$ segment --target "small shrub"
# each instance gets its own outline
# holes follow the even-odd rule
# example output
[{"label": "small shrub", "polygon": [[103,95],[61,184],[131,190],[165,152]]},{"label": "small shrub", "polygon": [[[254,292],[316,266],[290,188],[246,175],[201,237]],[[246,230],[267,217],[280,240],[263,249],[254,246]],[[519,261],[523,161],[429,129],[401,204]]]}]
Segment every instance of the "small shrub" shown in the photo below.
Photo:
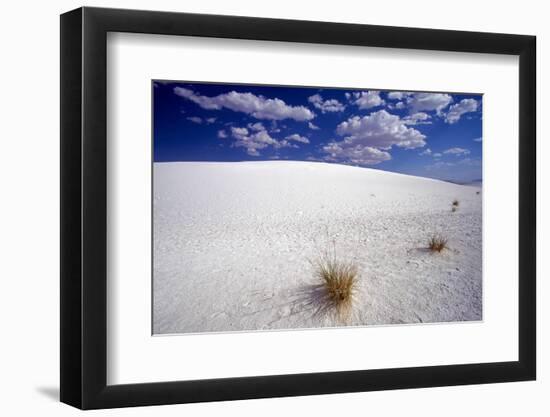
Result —
[{"label": "small shrub", "polygon": [[456,212],[457,211],[457,207],[455,206],[453,206],[451,210],[453,211],[451,212]]},{"label": "small shrub", "polygon": [[476,191],[476,195],[479,195],[480,193],[480,191]]},{"label": "small shrub", "polygon": [[456,198],[452,203],[453,208],[454,207],[458,207],[459,206],[459,202]]},{"label": "small shrub", "polygon": [[316,263],[316,274],[321,280],[326,291],[327,301],[331,303],[343,319],[348,316],[351,309],[358,279],[358,268],[354,263],[341,261],[337,260],[335,256],[329,256],[325,255]]},{"label": "small shrub", "polygon": [[433,252],[441,252],[442,250],[447,248],[447,239],[439,235],[434,235],[429,239],[428,244],[428,248]]}]

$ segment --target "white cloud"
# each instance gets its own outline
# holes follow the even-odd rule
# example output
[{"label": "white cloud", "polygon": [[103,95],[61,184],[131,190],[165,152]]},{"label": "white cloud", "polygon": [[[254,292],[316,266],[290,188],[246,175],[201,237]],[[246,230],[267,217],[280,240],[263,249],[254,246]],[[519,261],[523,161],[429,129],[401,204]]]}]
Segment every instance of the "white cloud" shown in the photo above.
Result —
[{"label": "white cloud", "polygon": [[478,138],[473,139],[473,141],[478,142],[482,142],[482,137],[478,137]]},{"label": "white cloud", "polygon": [[385,102],[380,96],[380,91],[364,91],[362,92],[355,92],[347,96],[353,104],[357,105],[361,109],[367,109],[383,105]]},{"label": "white cloud", "polygon": [[308,127],[313,130],[319,130],[320,128],[311,122],[308,122]]},{"label": "white cloud", "polygon": [[392,91],[387,94],[389,100],[401,100],[406,98],[413,94],[414,93],[406,92]]},{"label": "white cloud", "polygon": [[308,100],[315,108],[319,109],[322,113],[331,112],[339,112],[344,110],[345,106],[336,99],[332,99],[324,100],[320,94],[316,94],[309,97]]},{"label": "white cloud", "polygon": [[443,155],[442,153],[438,152],[434,152],[430,149],[432,148],[426,148],[426,149],[418,154],[421,156],[431,156],[435,159],[441,158]]},{"label": "white cloud", "polygon": [[311,143],[310,142],[308,138],[295,133],[288,136],[285,139],[302,143],[307,144]]},{"label": "white cloud", "polygon": [[[186,117],[186,119],[194,123],[199,124],[205,123],[206,124],[212,124],[218,119],[214,117],[208,118],[203,119],[203,118],[196,116],[189,116],[191,117]],[[184,113],[184,111],[181,112]]]},{"label": "white cloud", "polygon": [[192,117],[187,117],[186,119],[194,123],[198,124],[202,124],[203,121],[202,118],[194,116],[190,116]]},{"label": "white cloud", "polygon": [[307,121],[312,119],[316,116],[313,112],[304,106],[292,106],[288,105],[282,100],[277,98],[273,99],[269,99],[262,96],[257,96],[251,93],[239,93],[235,91],[211,97],[201,95],[189,89],[181,87],[175,87],[173,92],[177,95],[193,102],[205,109],[212,110],[219,110],[223,108],[229,109],[238,112],[242,112],[259,119],[275,120],[292,119],[299,121]]},{"label": "white cloud", "polygon": [[359,165],[374,165],[391,159],[391,155],[387,152],[372,147],[359,145],[353,146],[345,146],[340,142],[332,142],[322,148],[327,155],[324,159],[328,161],[349,163]]},{"label": "white cloud", "polygon": [[459,156],[460,155],[466,155],[470,154],[470,151],[467,149],[462,148],[458,147],[453,147],[443,151],[443,154],[450,154]]},{"label": "white cloud", "polygon": [[387,95],[389,100],[401,100],[403,97],[403,93],[401,92],[389,92]]},{"label": "white cloud", "polygon": [[257,122],[255,123],[250,123],[246,126],[250,129],[254,131],[257,131],[266,130],[264,126],[261,122]]},{"label": "white cloud", "polygon": [[458,103],[450,106],[449,110],[446,115],[445,120],[447,123],[452,124],[458,122],[463,114],[476,111],[478,107],[478,102],[474,99],[463,99]]},{"label": "white cloud", "polygon": [[328,155],[324,158],[330,161],[356,164],[361,165],[371,165],[392,159],[388,151],[393,146],[411,149],[425,146],[425,136],[415,129],[407,126],[406,122],[398,116],[390,114],[385,110],[380,110],[363,117],[355,116],[337,125],[336,133],[345,138],[340,141],[333,141],[324,146],[322,151]]},{"label": "white cloud", "polygon": [[[247,147],[247,154],[251,156],[260,156],[260,154],[257,150],[256,148],[252,147]],[[239,146],[238,144],[235,146]]]},{"label": "white cloud", "polygon": [[393,115],[384,110],[380,110],[363,117],[355,116],[341,123],[337,127],[336,132],[341,136],[345,136],[345,142],[349,144],[359,144],[386,150],[390,148],[394,145],[402,148],[411,149],[425,146],[425,140],[426,136],[417,130],[407,126],[406,122],[396,115]]},{"label": "white cloud", "polygon": [[437,161],[430,165],[424,167],[429,170],[443,168],[443,167],[462,166],[464,165],[469,166],[481,166],[481,160],[479,159],[465,158],[460,160],[452,162],[442,161]]},{"label": "white cloud", "polygon": [[236,138],[247,136],[248,134],[249,133],[247,128],[241,127],[231,127],[231,131],[233,136]]},{"label": "white cloud", "polygon": [[227,132],[226,134],[225,130],[219,130],[217,134],[217,137],[221,139],[224,139],[228,137]]},{"label": "white cloud", "polygon": [[264,149],[271,146],[275,149],[288,148],[298,148],[298,146],[290,141],[295,141],[303,143],[309,143],[308,139],[297,134],[293,134],[282,140],[278,140],[270,136],[263,124],[260,123],[248,124],[248,128],[242,127],[231,127],[231,135],[236,141],[231,145],[235,147],[244,147],[249,156],[261,156],[260,150]]},{"label": "white cloud", "polygon": [[278,149],[279,148],[289,147],[292,148],[299,148],[298,145],[294,144],[293,144],[289,141],[285,139],[278,141],[278,145],[274,146]]},{"label": "white cloud", "polygon": [[451,103],[453,99],[449,94],[437,93],[416,93],[407,98],[407,103],[413,114],[422,111],[433,111],[435,110],[438,114]]},{"label": "white cloud", "polygon": [[271,138],[265,130],[259,131],[255,133],[250,133],[247,128],[231,127],[232,136],[237,139],[232,146],[245,148],[247,152],[250,156],[259,156],[260,154],[259,150],[263,149],[269,146],[275,146],[279,143],[275,139]]},{"label": "white cloud", "polygon": [[395,104],[395,108],[398,109],[402,109],[406,107],[405,103],[403,102],[398,102]]},{"label": "white cloud", "polygon": [[423,112],[419,112],[412,115],[407,116],[402,119],[404,123],[409,125],[426,124],[430,124],[432,123],[428,120],[431,118],[427,113]]},{"label": "white cloud", "polygon": [[313,156],[307,156],[306,159],[308,161],[322,162],[326,160],[326,158],[321,158]]}]

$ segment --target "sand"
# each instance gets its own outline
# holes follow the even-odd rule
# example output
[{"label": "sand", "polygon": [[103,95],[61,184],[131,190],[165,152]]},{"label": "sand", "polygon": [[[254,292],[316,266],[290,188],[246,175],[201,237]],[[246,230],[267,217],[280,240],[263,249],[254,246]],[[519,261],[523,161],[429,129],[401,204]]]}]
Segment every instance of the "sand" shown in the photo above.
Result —
[{"label": "sand", "polygon": [[[262,162],[183,162],[154,164],[153,333],[158,334],[308,328],[357,325],[361,326],[482,320],[482,188],[365,168],[315,162],[266,161]],[[355,263],[360,272],[351,314],[345,318],[324,307],[324,291],[312,265],[326,250],[335,252],[339,260]],[[426,250],[428,238],[435,232],[448,238],[448,248],[438,254]],[[452,212],[452,201],[459,200],[458,210]]]}]

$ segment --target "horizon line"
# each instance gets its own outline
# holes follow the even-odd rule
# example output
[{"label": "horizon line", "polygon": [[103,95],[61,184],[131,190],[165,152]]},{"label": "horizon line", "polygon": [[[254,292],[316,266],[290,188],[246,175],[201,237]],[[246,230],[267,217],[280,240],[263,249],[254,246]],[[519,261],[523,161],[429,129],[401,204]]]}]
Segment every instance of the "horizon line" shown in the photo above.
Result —
[{"label": "horizon line", "polygon": [[170,163],[222,163],[226,164],[245,163],[264,163],[268,162],[272,163],[283,162],[314,163],[320,163],[330,165],[336,165],[348,167],[367,169],[374,169],[380,171],[401,175],[437,180],[452,183],[458,185],[467,185],[475,183],[483,183],[483,178],[476,178],[469,180],[460,180],[430,177],[426,176],[400,172],[388,169],[376,168],[376,166],[366,166],[347,164],[335,162],[314,160],[279,159],[266,159],[264,160],[251,160],[229,161],[217,161],[195,160],[152,161],[153,164]]}]

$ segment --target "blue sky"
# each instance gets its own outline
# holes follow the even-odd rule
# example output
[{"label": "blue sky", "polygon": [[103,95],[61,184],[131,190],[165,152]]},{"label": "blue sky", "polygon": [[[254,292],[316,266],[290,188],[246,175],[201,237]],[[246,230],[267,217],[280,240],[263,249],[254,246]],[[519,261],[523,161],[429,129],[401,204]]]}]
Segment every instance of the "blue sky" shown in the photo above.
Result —
[{"label": "blue sky", "polygon": [[354,165],[446,180],[467,182],[482,179],[482,96],[478,94],[464,94],[330,88],[265,86],[240,84],[226,84],[153,81],[154,162],[179,161],[247,161],[270,160],[307,160]]}]

